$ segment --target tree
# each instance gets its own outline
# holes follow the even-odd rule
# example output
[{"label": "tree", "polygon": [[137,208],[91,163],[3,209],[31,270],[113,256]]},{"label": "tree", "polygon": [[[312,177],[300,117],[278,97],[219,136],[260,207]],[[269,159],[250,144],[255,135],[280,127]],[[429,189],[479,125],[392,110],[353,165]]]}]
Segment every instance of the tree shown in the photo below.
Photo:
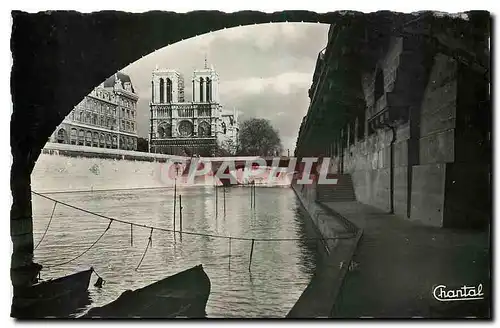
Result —
[{"label": "tree", "polygon": [[274,156],[281,153],[282,149],[281,141],[278,132],[271,124],[269,120],[253,118],[243,122],[240,127],[239,135],[238,154],[246,156]]},{"label": "tree", "polygon": [[140,137],[137,140],[137,151],[142,152],[149,152],[149,143],[147,139]]},{"label": "tree", "polygon": [[229,156],[233,156],[237,153],[236,144],[234,140],[232,139],[228,139],[218,143],[217,145],[216,156],[226,157]]}]

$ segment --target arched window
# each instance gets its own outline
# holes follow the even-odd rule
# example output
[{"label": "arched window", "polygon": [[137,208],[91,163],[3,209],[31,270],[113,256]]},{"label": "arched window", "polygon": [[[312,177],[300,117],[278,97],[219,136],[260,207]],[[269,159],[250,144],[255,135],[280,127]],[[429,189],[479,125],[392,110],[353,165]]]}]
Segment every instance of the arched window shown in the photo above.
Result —
[{"label": "arched window", "polygon": [[173,98],[172,82],[170,78],[167,78],[166,82],[167,86],[167,103],[171,103]]},{"label": "arched window", "polygon": [[57,142],[60,143],[66,143],[66,132],[62,127],[57,133]]},{"label": "arched window", "polygon": [[206,101],[209,102],[212,100],[211,97],[211,84],[212,82],[210,78],[207,78],[206,81]]},{"label": "arched window", "polygon": [[378,68],[377,71],[375,79],[374,93],[374,97],[375,103],[384,93],[384,78],[382,69]]},{"label": "arched window", "polygon": [[200,78],[200,97],[199,101],[202,102],[203,102],[203,96],[204,92],[203,88],[204,80],[201,76]]},{"label": "arched window", "polygon": [[99,134],[96,132],[94,132],[93,135],[93,144],[92,142],[93,147],[98,147],[99,143]]},{"label": "arched window", "polygon": [[193,78],[192,83],[192,92],[193,90],[192,95],[192,100],[194,103],[195,99],[195,90],[194,92],[195,88],[195,81]]},{"label": "arched window", "polygon": [[198,126],[198,136],[201,137],[210,137],[211,133],[211,128],[209,123],[207,122],[201,122]]},{"label": "arched window", "polygon": [[154,103],[154,83],[155,82],[151,81],[151,98]]},{"label": "arched window", "polygon": [[70,143],[72,144],[76,144],[77,142],[77,132],[76,128],[72,128],[71,130],[70,137]]},{"label": "arched window", "polygon": [[92,138],[92,133],[89,131],[86,132],[85,145],[87,146],[91,146]]},{"label": "arched window", "polygon": [[84,130],[79,130],[78,135],[78,145],[83,145],[85,140],[84,141],[85,135],[85,134]]},{"label": "arched window", "polygon": [[172,134],[172,129],[170,124],[166,124],[159,126],[157,131],[158,133],[158,137],[161,138],[171,138]]},{"label": "arched window", "polygon": [[161,103],[165,102],[164,101],[164,82],[163,78],[160,78],[159,82],[160,102]]},{"label": "arched window", "polygon": [[103,148],[105,145],[105,137],[104,133],[102,133],[100,134],[99,143],[99,147]]}]

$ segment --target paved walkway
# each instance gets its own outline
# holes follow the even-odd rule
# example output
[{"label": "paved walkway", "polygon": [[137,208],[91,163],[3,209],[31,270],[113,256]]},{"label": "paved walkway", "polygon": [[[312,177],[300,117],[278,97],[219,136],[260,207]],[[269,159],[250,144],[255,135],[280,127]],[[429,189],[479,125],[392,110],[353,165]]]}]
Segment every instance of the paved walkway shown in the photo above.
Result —
[{"label": "paved walkway", "polygon": [[[441,317],[456,318],[474,316],[480,318],[490,317],[490,247],[489,232],[480,232],[426,227],[397,216],[388,214],[373,207],[356,202],[335,203],[323,203],[363,230],[363,234],[357,245],[353,258],[353,269],[347,272],[334,308],[334,317],[341,318],[373,317],[378,318],[405,317]],[[437,301],[432,295],[433,288],[441,284],[457,290],[464,285],[475,286],[482,283],[485,300],[442,302]]]}]

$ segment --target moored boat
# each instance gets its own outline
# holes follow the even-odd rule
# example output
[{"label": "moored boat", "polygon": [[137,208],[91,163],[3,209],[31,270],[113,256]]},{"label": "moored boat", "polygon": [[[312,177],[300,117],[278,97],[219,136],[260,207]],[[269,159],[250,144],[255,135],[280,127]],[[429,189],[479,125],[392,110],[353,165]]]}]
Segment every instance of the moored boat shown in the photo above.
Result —
[{"label": "moored boat", "polygon": [[77,309],[90,303],[88,288],[93,270],[91,267],[90,269],[59,278],[39,282],[29,287],[17,289],[14,294],[11,312],[11,316],[20,319],[32,319],[50,317],[67,317],[74,313]]},{"label": "moored boat", "polygon": [[114,301],[104,306],[90,309],[87,313],[79,318],[149,318],[202,317],[206,316],[205,308],[210,292],[211,285],[209,278],[203,269],[202,265],[199,265],[161,280],[139,289],[125,291]]}]

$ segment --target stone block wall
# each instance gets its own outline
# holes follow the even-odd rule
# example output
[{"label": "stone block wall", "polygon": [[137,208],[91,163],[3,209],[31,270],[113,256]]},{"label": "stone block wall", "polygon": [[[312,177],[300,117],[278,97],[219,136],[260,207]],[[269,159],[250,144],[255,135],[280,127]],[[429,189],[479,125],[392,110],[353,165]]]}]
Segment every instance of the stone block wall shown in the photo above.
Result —
[{"label": "stone block wall", "polygon": [[[484,225],[490,212],[491,196],[491,107],[488,84],[488,69],[479,57],[462,52],[467,38],[429,42],[429,38],[414,34],[377,39],[378,48],[371,44],[370,52],[365,54],[365,62],[358,74],[365,104],[364,118],[356,102],[345,108],[348,113],[334,140],[334,146],[328,154],[334,157],[329,168],[329,173],[342,173],[351,175],[357,200],[387,211],[393,209],[395,213],[409,220],[419,221],[431,226],[448,227],[459,227]],[[396,137],[391,147],[394,129]]]},{"label": "stone block wall", "polygon": [[443,226],[448,227],[469,227],[473,228],[486,226],[490,222],[492,211],[492,178],[491,174],[492,162],[491,133],[491,107],[489,90],[486,75],[475,67],[459,63],[457,71],[456,87],[457,93],[454,142],[454,162],[447,164],[446,177],[444,213]]},{"label": "stone block wall", "polygon": [[448,163],[446,168],[445,191],[446,197],[444,203],[444,209],[443,226],[447,227],[468,228],[479,228],[484,226],[489,223],[492,208],[491,189],[491,183],[486,183],[491,180],[489,167],[479,163],[472,163],[456,162],[454,163]]},{"label": "stone block wall", "polygon": [[[351,174],[356,194],[356,197],[358,201],[389,211],[390,207],[390,156],[392,136],[392,130],[379,130],[376,134],[372,135],[350,147],[344,154],[345,157],[344,164],[345,173]],[[408,124],[403,124],[396,128],[396,140],[393,147],[394,186],[395,190],[394,209],[396,213],[402,214],[406,214],[407,162],[407,155],[409,132]]]},{"label": "stone block wall", "polygon": [[[471,138],[459,138],[464,131],[457,131],[457,111],[460,94],[458,87],[458,63],[453,59],[441,53],[435,53],[426,73],[422,66],[425,61],[421,54],[415,54],[415,66],[411,61],[411,51],[400,45],[399,39],[395,38],[389,45],[385,57],[378,63],[384,70],[391,73],[384,78],[385,92],[393,92],[398,100],[398,106],[406,104],[412,108],[418,123],[400,122],[396,124],[396,140],[393,147],[393,165],[394,183],[393,200],[395,213],[413,220],[432,226],[460,226],[475,223],[471,221],[484,221],[484,215],[478,209],[459,215],[467,207],[463,193],[465,181],[459,184],[457,176],[467,173],[468,164],[457,164],[458,141],[461,145],[477,148],[470,142]],[[389,211],[391,198],[390,181],[391,167],[390,158],[392,130],[379,130],[371,134],[367,131],[364,139],[358,140],[344,150],[344,173],[351,174],[358,201]],[[479,204],[486,204],[484,200],[487,194],[484,181],[488,181],[488,171],[482,167],[476,169],[472,176],[484,182],[479,186],[471,187],[465,194]],[[372,99],[373,85],[367,82],[368,73],[362,79],[367,105],[378,106]],[[421,87],[420,100],[415,94],[400,88],[412,86],[411,76],[415,77],[414,84]],[[409,152],[411,138],[415,138],[413,165],[407,166],[412,156]],[[331,170],[338,170],[340,163],[337,156]],[[400,65],[389,70],[385,65]],[[473,197],[472,193],[479,193],[478,197]]]},{"label": "stone block wall", "polygon": [[442,226],[443,222],[444,203],[445,197],[446,163],[433,163],[413,166],[412,173],[411,208],[410,219],[416,221],[432,226]]},{"label": "stone block wall", "polygon": [[412,168],[412,175],[411,206],[410,219],[419,221],[432,226],[444,226],[444,204],[446,196],[447,168],[447,163],[453,163],[455,159],[455,125],[457,101],[457,65],[455,60],[442,54],[437,54],[434,58],[434,63],[424,95],[420,111],[420,118],[419,163]]},{"label": "stone block wall", "polygon": [[[391,199],[390,182],[391,165],[390,161],[393,133],[390,129],[384,130],[378,130],[370,135],[367,124],[365,120],[365,138],[357,141],[344,151],[344,173],[351,174],[358,201],[389,211]],[[393,148],[394,188],[394,212],[406,216],[407,208],[407,174],[409,127],[409,123],[399,123],[396,127],[396,138]],[[389,40],[387,49],[380,49],[386,53],[378,62],[378,69],[383,70],[384,80],[384,93],[394,92],[398,85],[397,80],[401,73],[401,56],[405,50],[402,37],[395,37]],[[368,72],[361,77],[366,104],[366,117],[369,118],[373,111],[379,110],[381,106],[387,106],[387,100],[384,95],[377,101],[374,97],[375,70],[372,72]]]}]

